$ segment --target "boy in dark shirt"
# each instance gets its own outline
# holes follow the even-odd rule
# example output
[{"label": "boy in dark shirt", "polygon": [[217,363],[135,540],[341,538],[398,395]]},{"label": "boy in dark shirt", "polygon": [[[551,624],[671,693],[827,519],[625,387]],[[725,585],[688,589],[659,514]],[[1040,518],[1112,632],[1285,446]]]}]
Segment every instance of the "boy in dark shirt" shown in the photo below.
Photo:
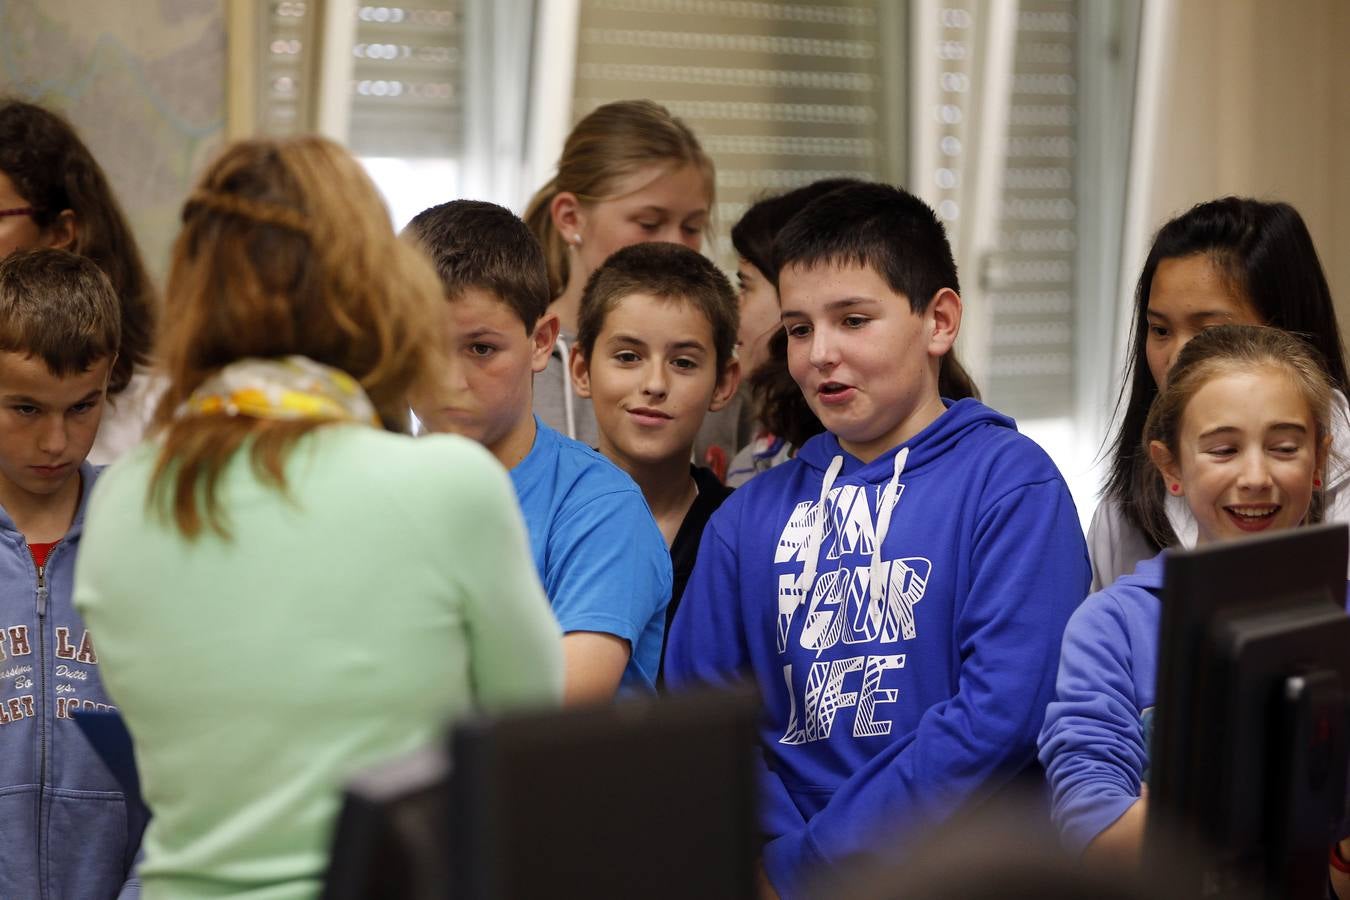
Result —
[{"label": "boy in dark shirt", "polygon": [[572,380],[578,392],[592,401],[600,433],[600,451],[633,478],[640,487],[672,554],[674,578],[666,624],[672,622],[694,562],[705,523],[730,492],[711,471],[691,464],[694,441],[706,414],[724,408],[737,389],[740,374],[734,351],[738,327],[738,303],[729,282],[711,261],[680,244],[648,243],[627,247],[610,256],[588,281],[580,305],[577,341],[571,353]]}]

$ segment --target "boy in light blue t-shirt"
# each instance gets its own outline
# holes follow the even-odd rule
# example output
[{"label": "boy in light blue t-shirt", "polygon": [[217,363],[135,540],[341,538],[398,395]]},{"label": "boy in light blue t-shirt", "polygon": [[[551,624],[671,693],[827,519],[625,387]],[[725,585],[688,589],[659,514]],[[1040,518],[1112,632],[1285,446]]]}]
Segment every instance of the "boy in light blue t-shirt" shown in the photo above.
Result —
[{"label": "boy in light blue t-shirt", "polygon": [[427,430],[460,434],[481,442],[510,473],[530,536],[535,563],[554,612],[564,632],[565,700],[569,703],[611,698],[619,690],[651,690],[657,673],[672,577],[670,556],[639,488],[629,477],[595,451],[552,430],[532,414],[532,377],[546,365],[558,334],[559,319],[546,311],[550,300],[543,251],[522,221],[502,206],[462,199],[425,210],[410,223],[409,232],[435,263],[446,291],[443,366],[414,389],[410,405]]}]

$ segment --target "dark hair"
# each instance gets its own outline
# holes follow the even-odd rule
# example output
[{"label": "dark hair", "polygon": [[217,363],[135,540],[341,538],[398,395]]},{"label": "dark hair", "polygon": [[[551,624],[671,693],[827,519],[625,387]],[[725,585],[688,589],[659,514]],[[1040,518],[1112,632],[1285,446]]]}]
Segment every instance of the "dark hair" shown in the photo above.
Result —
[{"label": "dark hair", "polygon": [[944,227],[931,208],[921,200],[903,189],[879,183],[859,183],[840,188],[810,202],[781,229],[774,244],[774,268],[779,273],[790,264],[810,269],[825,264],[866,266],[877,272],[894,292],[906,295],[913,313],[924,312],[933,298],[943,287],[959,292],[957,270]]},{"label": "dark hair", "polygon": [[763,429],[772,435],[783,438],[789,447],[798,448],[810,438],[827,430],[807,403],[801,389],[788,371],[786,330],[778,329],[769,339],[766,358],[751,375],[748,382],[757,418]]},{"label": "dark hair", "polygon": [[522,220],[503,207],[484,201],[456,200],[424,210],[409,223],[406,229],[434,263],[447,296],[454,299],[469,287],[492,292],[516,313],[529,333],[547,310],[551,297],[543,252],[537,240]]},{"label": "dark hair", "polygon": [[114,357],[121,339],[120,314],[117,298],[105,274],[90,260],[64,250],[43,248],[16,252],[0,260],[0,350],[41,358],[51,373],[60,378],[86,371],[97,362]]},{"label": "dark hair", "polygon": [[588,360],[608,314],[626,297],[638,294],[687,303],[702,313],[710,323],[719,373],[723,371],[733,358],[739,320],[739,311],[735,294],[725,275],[707,258],[683,245],[653,242],[634,245],[615,251],[587,280],[580,303],[578,318],[577,345]]},{"label": "dark hair", "polygon": [[121,320],[121,341],[109,385],[110,395],[125,389],[136,366],[149,364],[155,322],[156,298],[133,234],[102,170],[73,128],[62,116],[37,105],[13,98],[0,98],[0,170],[12,181],[19,194],[36,209],[33,222],[44,228],[51,226],[65,209],[74,212],[77,236],[70,250],[93,261],[107,276],[119,301]]},{"label": "dark hair", "polygon": [[[772,266],[777,274],[790,265],[812,268],[823,264],[865,266],[880,274],[892,291],[907,296],[912,312],[922,313],[942,288],[960,291],[955,261],[942,223],[927,204],[903,189],[884,184],[861,182],[844,186],[812,200],[783,227],[775,240]],[[939,396],[954,400],[980,397],[978,387],[951,350],[939,362]]]},{"label": "dark hair", "polygon": [[[790,447],[799,447],[809,438],[824,431],[824,427],[809,406],[787,368],[786,333],[780,329],[770,337],[765,359],[755,371],[746,374],[757,420],[770,434],[783,438]],[[774,263],[773,243],[779,232],[795,214],[814,199],[839,188],[863,183],[855,179],[836,178],[820,180],[782,194],[762,198],[750,207],[731,230],[731,241],[738,255],[756,268],[769,283],[776,283],[778,271]]]},{"label": "dark hair", "polygon": [[865,183],[853,178],[835,178],[816,181],[781,194],[761,198],[750,207],[732,228],[730,234],[732,244],[738,255],[754,265],[771,284],[777,282],[778,270],[774,258],[774,243],[777,236],[789,220],[813,200],[840,188]]},{"label": "dark hair", "polygon": [[1165,819],[1156,827],[1167,836],[1145,868],[1087,865],[1067,852],[1050,825],[1044,798],[1028,777],[1023,785],[1015,781],[991,797],[967,802],[946,820],[852,858],[844,864],[820,870],[813,881],[808,876],[804,896],[816,900],[844,897],[854,900],[1195,900],[1183,890],[1204,854],[1191,840]]},{"label": "dark hair", "polygon": [[[1166,514],[1162,480],[1149,459],[1148,447],[1154,440],[1164,444],[1175,459],[1180,454],[1179,437],[1186,407],[1198,391],[1214,377],[1266,367],[1284,370],[1312,410],[1316,428],[1315,443],[1319,455],[1332,430],[1333,388],[1318,351],[1296,335],[1277,328],[1261,326],[1227,325],[1207,329],[1186,344],[1169,373],[1167,387],[1157,394],[1143,427],[1138,466],[1135,471],[1134,491],[1145,534],[1161,548],[1178,543]],[[1320,491],[1314,494],[1307,521],[1321,522],[1324,500]]]},{"label": "dark hair", "polygon": [[1118,503],[1127,521],[1149,535],[1135,489],[1137,469],[1149,463],[1146,455],[1141,459],[1140,441],[1148,411],[1159,391],[1144,358],[1148,326],[1146,315],[1154,276],[1161,261],[1202,254],[1208,257],[1254,305],[1266,325],[1301,335],[1320,353],[1333,386],[1344,393],[1347,389],[1347,374],[1343,348],[1330,291],[1309,232],[1297,211],[1285,202],[1268,203],[1247,198],[1225,197],[1200,204],[1163,225],[1157,232],[1136,286],[1133,337],[1116,410],[1125,405],[1120,427],[1111,444],[1111,469],[1102,495]]}]

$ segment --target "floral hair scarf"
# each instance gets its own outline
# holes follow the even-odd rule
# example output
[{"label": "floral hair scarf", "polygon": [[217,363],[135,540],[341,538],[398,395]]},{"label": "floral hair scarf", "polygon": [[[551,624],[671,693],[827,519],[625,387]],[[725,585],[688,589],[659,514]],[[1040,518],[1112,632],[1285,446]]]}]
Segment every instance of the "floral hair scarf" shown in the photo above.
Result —
[{"label": "floral hair scarf", "polygon": [[347,373],[302,356],[289,356],[277,359],[246,358],[229,364],[204,381],[177,410],[177,418],[197,416],[244,416],[272,420],[318,420],[349,421],[381,427],[381,421],[373,405],[359,383]]}]

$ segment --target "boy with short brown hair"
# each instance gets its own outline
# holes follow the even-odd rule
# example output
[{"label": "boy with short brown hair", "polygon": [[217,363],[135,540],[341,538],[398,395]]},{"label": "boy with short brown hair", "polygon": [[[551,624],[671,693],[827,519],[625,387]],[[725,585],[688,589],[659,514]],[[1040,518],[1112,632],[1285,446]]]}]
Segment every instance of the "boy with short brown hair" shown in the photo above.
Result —
[{"label": "boy with short brown hair", "polygon": [[139,885],[129,877],[139,840],[129,829],[126,802],[118,785],[72,718],[74,711],[112,709],[99,677],[97,652],[70,598],[85,505],[98,471],[85,460],[97,434],[121,333],[119,303],[108,280],[93,262],[60,249],[17,252],[0,261],[0,677],[0,820],[30,825],[12,828],[0,848],[0,897],[135,895]]},{"label": "boy with short brown hair", "polygon": [[539,575],[564,634],[564,694],[566,703],[612,698],[617,690],[651,691],[657,678],[670,586],[670,559],[639,490],[631,480],[595,451],[554,431],[532,414],[533,376],[545,368],[558,332],[558,316],[548,313],[549,293],[542,250],[523,222],[508,210],[487,202],[458,200],[422,211],[407,230],[437,266],[446,294],[444,328],[445,360],[414,390],[410,405],[428,431],[460,434],[480,441],[509,472],[523,513]]},{"label": "boy with short brown hair", "polygon": [[705,523],[730,492],[711,470],[691,464],[694,442],[706,415],[724,408],[735,393],[740,373],[735,351],[739,317],[737,299],[727,279],[711,261],[685,246],[669,243],[643,243],[616,251],[589,278],[580,303],[577,341],[570,354],[572,381],[580,395],[591,399],[600,434],[600,451],[637,481],[670,549],[675,579],[666,624],[673,620],[696,556]]}]

